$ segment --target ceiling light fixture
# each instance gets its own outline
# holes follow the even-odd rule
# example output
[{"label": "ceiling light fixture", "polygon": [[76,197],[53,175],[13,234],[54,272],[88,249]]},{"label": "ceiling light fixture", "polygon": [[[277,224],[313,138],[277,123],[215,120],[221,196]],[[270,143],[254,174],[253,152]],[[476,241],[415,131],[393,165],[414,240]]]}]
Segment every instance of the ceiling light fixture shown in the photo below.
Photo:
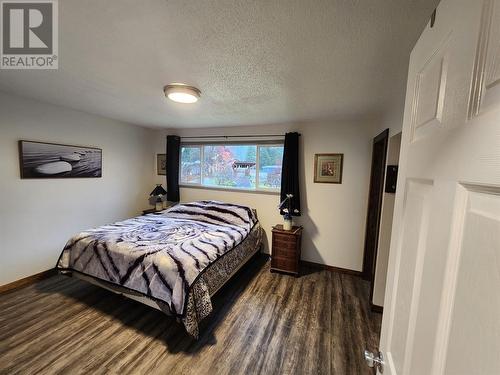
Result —
[{"label": "ceiling light fixture", "polygon": [[166,97],[175,102],[189,104],[197,102],[200,97],[201,92],[198,88],[191,86],[179,83],[172,83],[164,87],[164,93]]}]

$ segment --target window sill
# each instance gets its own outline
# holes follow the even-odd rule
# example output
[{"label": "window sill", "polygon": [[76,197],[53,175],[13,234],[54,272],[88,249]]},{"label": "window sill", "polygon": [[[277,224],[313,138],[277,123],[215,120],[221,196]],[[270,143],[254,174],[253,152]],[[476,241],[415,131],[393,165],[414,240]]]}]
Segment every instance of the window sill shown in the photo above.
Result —
[{"label": "window sill", "polygon": [[189,188],[207,190],[212,190],[224,192],[229,192],[246,193],[255,194],[276,195],[280,195],[280,191],[266,190],[260,189],[262,190],[255,190],[241,189],[229,188],[213,187],[200,185],[180,184],[179,187],[182,188]]}]

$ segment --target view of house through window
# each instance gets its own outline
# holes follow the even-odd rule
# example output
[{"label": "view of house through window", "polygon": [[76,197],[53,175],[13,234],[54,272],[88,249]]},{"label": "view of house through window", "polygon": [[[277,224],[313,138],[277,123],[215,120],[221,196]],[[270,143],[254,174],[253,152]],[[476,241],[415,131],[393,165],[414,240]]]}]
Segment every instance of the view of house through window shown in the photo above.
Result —
[{"label": "view of house through window", "polygon": [[259,146],[259,188],[268,189],[279,189],[281,185],[281,177],[283,154],[283,145],[273,145],[271,146]]},{"label": "view of house through window", "polygon": [[201,184],[201,148],[196,146],[187,146],[185,147],[181,147],[181,183],[194,184]]},{"label": "view of house through window", "polygon": [[210,187],[251,190],[259,190],[278,191],[281,185],[281,176],[283,153],[283,144],[207,144],[203,145],[181,145],[180,184],[198,185]]}]

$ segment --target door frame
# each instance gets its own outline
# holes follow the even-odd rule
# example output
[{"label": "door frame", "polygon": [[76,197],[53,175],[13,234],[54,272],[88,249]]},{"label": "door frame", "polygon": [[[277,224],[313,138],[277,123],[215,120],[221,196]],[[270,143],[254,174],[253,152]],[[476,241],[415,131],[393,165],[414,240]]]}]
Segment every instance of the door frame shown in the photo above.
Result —
[{"label": "door frame", "polygon": [[[377,258],[382,208],[385,180],[387,157],[389,138],[389,129],[386,129],[379,134],[373,139],[372,148],[372,158],[367,210],[363,259],[362,277],[370,282],[370,305],[373,306],[372,301],[374,284],[376,260]],[[376,230],[373,247],[368,244],[368,233],[369,229],[371,192],[374,185],[374,180],[375,173],[381,173],[380,183],[378,187],[379,191],[375,208],[376,212]],[[383,167],[381,171],[376,170],[374,163],[375,161],[375,145],[382,141],[383,149],[382,163]]]}]

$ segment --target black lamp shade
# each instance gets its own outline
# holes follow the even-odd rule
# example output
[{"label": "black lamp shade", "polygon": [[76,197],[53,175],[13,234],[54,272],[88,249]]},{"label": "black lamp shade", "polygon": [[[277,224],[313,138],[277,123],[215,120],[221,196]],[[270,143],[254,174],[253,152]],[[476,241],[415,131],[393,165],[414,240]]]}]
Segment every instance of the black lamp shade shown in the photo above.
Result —
[{"label": "black lamp shade", "polygon": [[155,188],[150,194],[150,196],[157,196],[166,195],[167,193],[167,191],[163,188],[161,184],[157,184]]}]

